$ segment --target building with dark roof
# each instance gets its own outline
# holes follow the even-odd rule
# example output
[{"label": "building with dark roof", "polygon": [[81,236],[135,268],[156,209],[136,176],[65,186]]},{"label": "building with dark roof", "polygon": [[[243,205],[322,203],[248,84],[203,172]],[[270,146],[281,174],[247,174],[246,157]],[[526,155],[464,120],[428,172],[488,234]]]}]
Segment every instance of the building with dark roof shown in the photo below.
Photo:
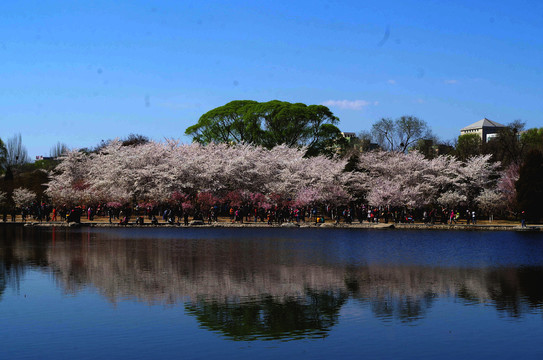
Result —
[{"label": "building with dark roof", "polygon": [[483,142],[486,142],[495,137],[500,130],[506,127],[505,125],[496,122],[488,119],[484,118],[476,122],[468,126],[467,126],[460,130],[461,135],[472,134],[476,134],[480,136]]}]

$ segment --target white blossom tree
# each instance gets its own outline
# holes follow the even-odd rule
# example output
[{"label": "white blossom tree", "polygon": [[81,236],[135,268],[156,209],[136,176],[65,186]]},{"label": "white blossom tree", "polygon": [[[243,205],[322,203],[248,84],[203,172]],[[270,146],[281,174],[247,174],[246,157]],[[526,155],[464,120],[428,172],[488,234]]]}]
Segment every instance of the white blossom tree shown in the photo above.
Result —
[{"label": "white blossom tree", "polygon": [[483,190],[492,188],[497,177],[497,165],[490,163],[488,156],[474,157],[464,163],[451,156],[442,156],[429,160],[417,152],[404,153],[394,152],[366,152],[359,156],[358,172],[344,172],[346,160],[321,156],[304,158],[305,149],[290,148],[283,145],[269,149],[243,144],[236,145],[218,144],[181,144],[177,141],[169,140],[161,143],[149,142],[135,146],[125,146],[119,141],[112,141],[95,154],[86,154],[76,151],[67,152],[51,177],[46,193],[58,204],[89,204],[93,203],[142,204],[172,203],[184,206],[212,206],[211,202],[229,201],[233,204],[269,207],[276,204],[289,204],[299,206],[326,205],[337,206],[349,204],[355,194],[363,194],[370,205],[406,206],[412,208],[436,204],[451,206],[460,202],[473,201]]},{"label": "white blossom tree", "polygon": [[[232,146],[224,144],[210,144],[205,146],[197,144],[180,145],[175,141],[160,143],[151,142],[137,146],[124,146],[119,142],[114,141],[107,145],[97,154],[86,155],[79,152],[70,152],[64,157],[55,174],[51,174],[51,180],[46,193],[57,202],[72,203],[91,202],[170,202],[174,194],[184,194],[193,201],[197,201],[197,194],[208,193],[215,198],[222,199],[229,193],[238,192],[248,198],[244,202],[263,203],[271,200],[269,196],[274,195],[278,199],[295,199],[301,189],[312,188],[325,192],[329,189],[342,189],[347,174],[342,172],[346,161],[319,156],[304,159],[304,149],[297,149],[284,146],[277,146],[270,150],[243,144]],[[250,199],[256,195],[259,199]]]},{"label": "white blossom tree", "polygon": [[347,181],[347,187],[351,193],[366,193],[366,198],[369,204],[375,206],[387,205],[393,206],[421,207],[433,204],[452,205],[473,200],[483,189],[491,187],[497,176],[497,168],[499,164],[490,163],[490,156],[480,156],[472,158],[463,163],[450,156],[442,156],[429,160],[417,152],[405,153],[376,151],[361,154],[358,166],[363,171],[352,174]]},{"label": "white blossom tree", "polygon": [[5,192],[0,190],[0,206],[4,204],[7,199],[7,196]]},{"label": "white blossom tree", "polygon": [[485,213],[489,215],[489,220],[492,221],[494,212],[498,210],[503,208],[506,204],[506,200],[502,193],[498,191],[489,189],[484,189],[477,197],[475,200],[481,210]]},{"label": "white blossom tree", "polygon": [[467,199],[466,195],[460,194],[459,192],[455,191],[447,191],[439,196],[437,200],[437,203],[448,208],[454,208],[461,204],[466,202],[468,200]]},{"label": "white blossom tree", "polygon": [[35,201],[36,197],[36,193],[30,190],[23,188],[17,188],[13,191],[12,198],[16,207],[22,208],[23,207],[29,206]]},{"label": "white blossom tree", "polygon": [[446,191],[453,187],[458,178],[458,174],[461,163],[451,157],[441,156],[431,160],[425,159],[423,155],[417,152],[411,152],[407,154],[395,152],[384,152],[370,152],[361,154],[359,166],[363,171],[352,176],[357,180],[349,182],[350,189],[355,192],[365,190],[367,194],[367,199],[370,205],[378,206],[382,205],[397,206],[420,207],[435,203],[442,192]]}]

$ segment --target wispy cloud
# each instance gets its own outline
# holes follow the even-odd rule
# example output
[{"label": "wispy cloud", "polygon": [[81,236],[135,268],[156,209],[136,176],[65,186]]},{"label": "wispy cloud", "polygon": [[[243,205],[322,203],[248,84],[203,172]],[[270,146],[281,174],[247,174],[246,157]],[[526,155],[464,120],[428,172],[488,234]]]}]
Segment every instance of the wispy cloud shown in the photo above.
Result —
[{"label": "wispy cloud", "polygon": [[396,80],[390,79],[386,82],[389,84],[396,84]]},{"label": "wispy cloud", "polygon": [[378,101],[372,102],[364,100],[328,100],[324,102],[321,104],[327,106],[332,107],[336,107],[342,109],[356,110],[360,110],[370,105],[378,105]]},{"label": "wispy cloud", "polygon": [[451,79],[449,80],[445,80],[444,83],[447,84],[457,84],[458,82],[458,80]]}]

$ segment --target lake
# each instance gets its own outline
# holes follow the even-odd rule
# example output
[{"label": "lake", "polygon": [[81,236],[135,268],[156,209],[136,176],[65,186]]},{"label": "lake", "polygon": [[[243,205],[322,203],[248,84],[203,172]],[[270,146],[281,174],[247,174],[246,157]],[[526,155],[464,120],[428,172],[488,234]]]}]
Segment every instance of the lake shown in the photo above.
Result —
[{"label": "lake", "polygon": [[342,229],[218,228],[56,228],[40,229],[0,224],[0,359],[88,359],[105,358],[128,359],[226,359],[329,358],[452,359],[543,359],[543,235],[536,233]]}]

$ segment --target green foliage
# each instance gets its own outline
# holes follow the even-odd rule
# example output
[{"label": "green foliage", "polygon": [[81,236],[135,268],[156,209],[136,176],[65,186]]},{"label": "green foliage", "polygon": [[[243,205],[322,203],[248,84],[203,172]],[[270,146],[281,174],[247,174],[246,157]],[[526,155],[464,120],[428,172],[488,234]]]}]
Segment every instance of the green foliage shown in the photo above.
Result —
[{"label": "green foliage", "polygon": [[483,151],[484,153],[493,155],[493,160],[501,162],[505,166],[506,166],[512,163],[520,164],[526,152],[525,144],[521,141],[520,135],[526,125],[519,120],[515,120],[502,129],[500,129],[496,137],[483,144]]},{"label": "green foliage", "polygon": [[359,164],[359,156],[360,156],[358,152],[353,152],[349,157],[344,169],[344,172],[356,172],[360,171]]},{"label": "green foliage", "polygon": [[543,216],[543,152],[536,150],[531,150],[528,154],[524,163],[520,168],[519,173],[519,178],[515,185],[517,192],[517,200],[520,210],[526,212],[527,218],[533,221],[539,221]]},{"label": "green foliage", "polygon": [[197,124],[191,126],[186,129],[185,133],[193,137],[193,141],[204,144],[215,142],[221,143],[240,143],[245,142],[254,144],[257,140],[254,136],[260,127],[256,122],[255,116],[251,116],[251,108],[259,104],[258,102],[249,100],[236,100],[209,111],[201,116]]},{"label": "green foliage", "polygon": [[235,340],[249,341],[261,339],[281,339],[295,337],[302,338],[322,337],[337,323],[340,309],[347,299],[347,294],[342,292],[322,291],[307,289],[304,297],[298,298],[289,297],[282,299],[278,299],[271,296],[263,296],[246,303],[233,303],[214,301],[200,300],[194,303],[189,303],[185,305],[188,314],[195,316],[201,327],[220,333],[229,338]]},{"label": "green foliage", "polygon": [[472,156],[481,155],[482,140],[480,136],[476,134],[465,134],[459,136],[456,146],[456,155],[460,160],[464,161]]},{"label": "green foliage", "polygon": [[436,138],[432,138],[428,139],[420,139],[411,149],[416,150],[422,154],[427,159],[433,159],[441,155],[456,155],[455,149],[453,146],[445,142],[441,142]]},{"label": "green foliage", "polygon": [[533,128],[527,130],[521,134],[520,140],[525,145],[527,149],[532,150],[538,150],[543,151],[543,128]]},{"label": "green foliage", "polygon": [[322,124],[316,136],[321,140],[315,142],[310,146],[309,146],[305,156],[312,156],[323,155],[332,156],[336,154],[344,154],[349,146],[348,140],[342,136],[341,132],[335,125],[329,124]]},{"label": "green foliage", "polygon": [[433,139],[421,139],[417,141],[417,142],[413,147],[413,149],[418,151],[422,154],[423,154],[425,158],[429,159],[433,159],[435,157],[436,153],[434,149],[434,143]]},{"label": "green foliage", "polygon": [[247,143],[271,148],[277,145],[283,144],[297,147],[306,146],[308,156],[326,153],[331,153],[339,146],[345,146],[341,142],[341,134],[336,125],[339,121],[327,107],[322,105],[307,105],[300,103],[292,103],[275,100],[261,103],[249,100],[236,100],[214,109],[202,115],[197,124],[191,126],[186,129],[185,133],[193,138],[193,141],[205,144],[214,142],[219,143]]},{"label": "green foliage", "polygon": [[40,160],[37,160],[33,163],[29,163],[27,167],[29,171],[36,170],[44,170],[48,171],[52,170],[56,167],[59,162],[59,160],[51,159],[44,159]]}]

